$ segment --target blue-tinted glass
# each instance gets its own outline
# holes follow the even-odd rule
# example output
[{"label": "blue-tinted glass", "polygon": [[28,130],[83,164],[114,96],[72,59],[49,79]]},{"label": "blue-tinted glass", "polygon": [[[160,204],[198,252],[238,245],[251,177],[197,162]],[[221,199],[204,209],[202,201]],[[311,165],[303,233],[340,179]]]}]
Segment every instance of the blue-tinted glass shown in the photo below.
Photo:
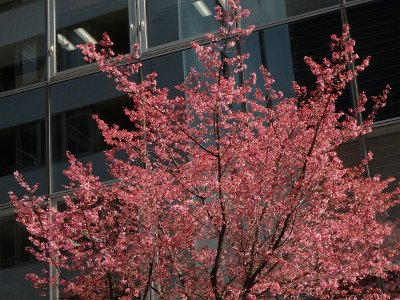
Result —
[{"label": "blue-tinted glass", "polygon": [[279,1],[259,0],[247,0],[242,2],[243,7],[250,10],[250,14],[249,18],[244,19],[244,25],[258,25],[284,19],[305,13],[340,4],[340,0],[283,0]]},{"label": "blue-tinted glass", "polygon": [[105,0],[57,0],[56,4],[57,32],[56,36],[57,42],[57,70],[60,71],[86,64],[84,63],[80,50],[75,47],[79,44],[90,43],[97,44],[101,39],[103,33],[107,31],[114,43],[114,51],[117,53],[129,53],[129,31],[128,2],[125,0],[115,0],[111,1]]},{"label": "blue-tinted glass", "polygon": [[190,0],[165,0],[161,1],[157,0],[146,0],[147,23],[148,47],[153,47],[162,44],[196,36],[198,36],[210,31],[215,30],[219,27],[219,23],[214,19],[214,7],[220,3],[216,0],[200,0],[196,1]]},{"label": "blue-tinted glass", "polygon": [[32,84],[41,81],[45,79],[46,47],[45,32],[46,16],[45,0],[29,1],[16,1],[2,1],[2,5],[0,5],[0,92]]},{"label": "blue-tinted glass", "polygon": [[194,60],[192,56],[188,56],[187,52],[191,52],[192,50],[181,52],[173,53],[145,61],[143,70],[145,74],[155,72],[158,74],[158,78],[157,82],[159,87],[167,87],[170,91],[169,95],[172,97],[176,96],[180,93],[176,90],[175,86],[183,82],[186,74],[185,66],[194,66]]}]

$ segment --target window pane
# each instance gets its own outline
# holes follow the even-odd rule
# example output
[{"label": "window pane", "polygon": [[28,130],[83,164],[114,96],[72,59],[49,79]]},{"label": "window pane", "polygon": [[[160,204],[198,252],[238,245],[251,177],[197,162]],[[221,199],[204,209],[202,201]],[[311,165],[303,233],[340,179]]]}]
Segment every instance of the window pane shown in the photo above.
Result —
[{"label": "window pane", "polygon": [[219,23],[214,19],[214,8],[219,0],[200,0],[196,1],[190,0],[146,0],[148,47],[153,47],[165,43],[200,35],[210,31],[215,30],[219,27]]},{"label": "window pane", "polygon": [[2,144],[0,148],[0,204],[9,202],[8,192],[11,190],[18,193],[24,193],[23,189],[19,186],[12,173],[16,170],[22,171],[27,181],[31,184],[40,182],[39,193],[46,193],[46,187],[45,148],[45,96],[44,89],[36,89],[6,97],[1,98],[0,105],[0,140]]},{"label": "window pane", "polygon": [[368,149],[374,153],[374,158],[370,164],[372,173],[375,174],[379,173],[385,177],[392,176],[396,177],[397,180],[400,180],[400,123],[395,123],[397,124],[388,125],[376,128],[375,128],[371,134],[367,136],[367,145]]},{"label": "window pane", "polygon": [[[390,188],[395,188],[396,184],[398,184],[400,180],[400,124],[398,121],[397,123],[376,128],[367,137],[367,144],[368,150],[373,152],[374,156],[372,161],[370,163],[370,168],[372,175],[381,174],[383,178],[393,177],[397,180],[391,184]],[[399,205],[389,210],[389,216],[392,218],[400,218],[400,207]]]},{"label": "window pane", "polygon": [[15,0],[13,1],[7,1],[0,5],[0,92],[28,85],[45,79],[46,46],[45,35],[45,1],[41,0],[23,2]]},{"label": "window pane", "polygon": [[397,14],[400,10],[400,1],[375,1],[363,6],[357,6],[349,9],[348,14],[352,37],[357,41],[356,50],[361,57],[372,56],[371,64],[360,76],[358,80],[360,91],[365,91],[368,96],[379,95],[388,83],[392,89],[389,96],[387,106],[379,112],[377,119],[381,120],[400,116],[400,39],[399,35],[400,31],[400,19]]},{"label": "window pane", "polygon": [[28,234],[25,228],[14,220],[14,215],[0,218],[0,299],[10,299],[27,300],[42,299],[39,295],[41,291],[34,288],[31,282],[26,280],[25,277],[27,273],[41,273],[41,269],[46,268],[45,264],[35,262],[33,258],[25,249],[30,243],[28,239]]},{"label": "window pane", "polygon": [[[293,23],[289,25],[290,36],[290,40],[292,51],[292,56],[294,67],[295,80],[309,89],[314,89],[316,80],[309,69],[309,68],[304,62],[304,57],[307,56],[311,57],[320,64],[323,58],[331,58],[331,53],[329,45],[330,41],[330,36],[333,34],[340,34],[342,31],[341,18],[339,12],[323,15],[302,21]],[[336,103],[337,110],[346,112],[350,108],[352,107],[352,98],[350,86],[348,86]]]},{"label": "window pane", "polygon": [[304,13],[310,12],[319,9],[339,4],[339,0],[294,0],[266,1],[252,0],[242,1],[243,7],[250,9],[250,17],[244,20],[245,24],[250,24],[257,25],[274,21],[283,19]]},{"label": "window pane", "polygon": [[[269,28],[262,31],[256,32],[247,38],[248,43],[244,44],[244,52],[248,52],[251,54],[249,64],[252,70],[256,70],[258,65],[262,64],[268,69],[275,81],[274,88],[283,92],[286,97],[294,96],[292,85],[292,81],[295,80],[300,84],[305,86],[309,89],[315,89],[315,78],[310,71],[308,67],[304,62],[304,56],[312,56],[317,62],[321,62],[324,57],[330,57],[331,53],[329,48],[330,36],[334,33],[341,33],[341,20],[339,12],[335,12],[297,22],[291,23]],[[351,107],[351,97],[347,91],[338,102],[338,107],[342,109]]]},{"label": "window pane", "polygon": [[101,39],[103,33],[107,31],[114,43],[114,51],[117,53],[129,53],[129,28],[128,5],[126,0],[116,0],[112,1],[102,0],[56,0],[57,22],[57,70],[60,71],[80,66],[85,64],[79,49],[75,48],[77,44],[92,43],[97,44]]},{"label": "window pane", "polygon": [[114,102],[114,100],[119,98],[123,95],[115,90],[115,82],[107,78],[105,74],[101,73],[97,73],[52,85],[50,89],[52,104],[52,124],[53,176],[53,191],[60,191],[67,182],[67,178],[63,174],[63,170],[68,167],[65,154],[67,150],[78,156],[80,161],[93,162],[94,173],[104,180],[110,180],[107,170],[103,154],[99,151],[105,147],[99,140],[99,134],[95,123],[92,118],[92,114],[99,111],[99,105],[108,101]]}]

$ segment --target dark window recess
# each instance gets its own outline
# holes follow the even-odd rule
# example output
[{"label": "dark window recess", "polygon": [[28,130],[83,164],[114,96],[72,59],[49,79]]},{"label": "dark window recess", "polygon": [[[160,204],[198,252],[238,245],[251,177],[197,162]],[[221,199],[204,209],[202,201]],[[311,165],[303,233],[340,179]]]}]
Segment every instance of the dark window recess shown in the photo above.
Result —
[{"label": "dark window recess", "polygon": [[52,119],[53,154],[54,160],[63,160],[67,151],[69,151],[75,155],[82,155],[92,153],[94,152],[94,122],[92,118],[92,111],[91,106],[61,113],[53,116]]},{"label": "dark window recess", "polygon": [[[378,120],[386,119],[400,116],[400,19],[397,14],[400,9],[400,1],[386,0],[388,1],[374,1],[362,6],[357,6],[348,10],[348,17],[351,28],[351,35],[357,41],[356,50],[361,57],[372,56],[371,65],[361,74],[358,80],[360,91],[365,91],[368,96],[379,95],[388,83],[392,89],[388,101],[387,106],[380,111],[377,117]],[[367,112],[371,111],[372,102],[370,104]]]},{"label": "dark window recess", "polygon": [[[94,108],[95,112],[102,120],[106,122],[109,126],[118,125],[120,129],[132,130],[136,130],[135,123],[130,121],[128,117],[124,114],[124,108],[132,109],[132,103],[131,99],[127,96],[121,96],[121,97],[108,101],[96,104]],[[99,130],[97,132],[96,149],[103,150],[107,148],[104,138]]]},{"label": "dark window recess", "polygon": [[3,157],[0,161],[0,176],[11,174],[16,170],[26,170],[43,166],[45,159],[45,147],[44,120],[34,122],[15,127],[0,129],[0,139],[5,147],[0,147],[0,157]]},{"label": "dark window recess", "polygon": [[57,161],[66,159],[66,152],[69,151],[73,154],[78,156],[86,155],[104,150],[106,147],[103,137],[98,129],[96,124],[92,116],[94,113],[111,126],[115,124],[119,126],[120,129],[135,130],[135,126],[124,113],[124,107],[128,108],[133,107],[130,100],[126,95],[110,100],[98,103],[93,106],[86,107],[58,114],[52,117],[53,158]]},{"label": "dark window recess", "polygon": [[45,72],[46,53],[44,36],[39,36],[23,41],[14,44],[4,46],[0,48],[0,91],[4,91],[24,86],[44,80]]},{"label": "dark window recess", "polygon": [[18,223],[13,219],[9,219],[5,220],[0,220],[0,269],[8,268],[19,265],[24,263],[33,262],[33,257],[24,249],[30,245],[28,238],[29,234],[23,226]]},{"label": "dark window recess", "polygon": [[[331,58],[331,53],[329,45],[330,41],[330,36],[333,34],[340,34],[342,30],[341,25],[341,16],[337,13],[332,13],[303,21],[290,24],[289,27],[292,55],[294,68],[295,80],[301,85],[306,86],[308,90],[316,89],[315,78],[304,61],[304,56],[312,57],[316,62],[321,63],[323,58]],[[343,111],[345,112],[352,107],[350,88],[347,88],[336,102],[337,111]]]}]

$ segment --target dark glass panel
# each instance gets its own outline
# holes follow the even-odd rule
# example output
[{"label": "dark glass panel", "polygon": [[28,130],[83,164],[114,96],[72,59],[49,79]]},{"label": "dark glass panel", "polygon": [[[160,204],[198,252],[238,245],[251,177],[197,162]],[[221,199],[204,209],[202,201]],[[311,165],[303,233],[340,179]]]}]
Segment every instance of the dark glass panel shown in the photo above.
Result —
[{"label": "dark glass panel", "polygon": [[0,147],[0,157],[2,158],[0,161],[0,176],[11,174],[16,170],[25,171],[32,168],[43,167],[44,165],[44,155],[45,151],[44,140],[44,121],[38,121],[36,122],[20,125],[15,127],[0,129],[0,139],[7,147]]},{"label": "dark glass panel", "polygon": [[[135,123],[130,121],[128,117],[124,114],[124,108],[132,109],[133,107],[131,100],[128,96],[122,96],[117,98],[116,98],[109,101],[105,101],[94,105],[94,111],[98,116],[110,126],[117,125],[120,129],[131,130],[135,130]],[[107,147],[104,141],[104,139],[100,131],[96,129],[96,142],[95,146],[97,151],[105,149]]]},{"label": "dark glass panel", "polygon": [[44,165],[45,153],[45,131],[44,120],[32,123],[17,127],[16,144],[16,165],[18,170],[25,170],[28,168],[36,167]]},{"label": "dark glass panel", "polygon": [[[74,155],[79,156],[79,160],[83,162],[93,161],[94,173],[104,180],[110,180],[104,159],[104,155],[99,151],[105,148],[92,116],[93,113],[102,112],[101,117],[104,117],[104,112],[107,112],[107,108],[113,107],[114,101],[118,102],[122,94],[116,91],[114,81],[107,79],[105,74],[101,73],[97,73],[86,76],[62,82],[51,86],[50,90],[52,102],[52,124],[53,176],[53,191],[57,191],[62,190],[64,185],[68,182],[67,179],[63,174],[63,170],[69,166],[66,161],[66,150],[71,151]],[[114,114],[117,108],[113,108],[110,114]]]},{"label": "dark glass panel", "polygon": [[0,176],[11,174],[15,169],[16,162],[15,158],[16,154],[15,147],[16,128],[7,128],[0,130],[0,139],[3,145],[8,145],[5,147],[0,147],[0,158],[1,156],[0,165]]},{"label": "dark glass panel", "polygon": [[31,282],[27,281],[25,277],[27,273],[40,273],[43,268],[46,268],[45,265],[35,262],[32,256],[24,249],[31,244],[28,239],[28,233],[24,227],[15,221],[13,214],[0,219],[0,299],[15,300],[30,300],[43,299],[39,296],[40,290],[34,288]]},{"label": "dark glass panel", "polygon": [[29,234],[23,226],[16,222],[14,218],[9,217],[4,219],[0,220],[0,269],[11,267],[24,263],[33,262],[33,257],[24,249],[31,244],[28,239]]},{"label": "dark glass panel", "polygon": [[[397,180],[391,184],[390,188],[394,188],[400,182],[400,123],[395,123],[395,124],[376,126],[372,132],[372,133],[367,136],[367,144],[368,150],[373,152],[374,156],[373,160],[370,163],[370,167],[372,175],[381,174],[383,178],[393,177]],[[400,206],[397,206],[389,210],[389,218],[400,218]]]},{"label": "dark glass panel", "polygon": [[53,117],[52,131],[53,141],[53,159],[56,160],[65,159],[65,153],[68,151],[75,155],[80,155],[92,153],[94,150],[93,146],[94,136],[94,122],[92,118],[92,112],[90,107],[86,107],[58,114]]},{"label": "dark glass panel", "polygon": [[32,84],[41,81],[45,79],[46,48],[45,31],[45,24],[46,16],[45,1],[41,0],[33,1],[17,1],[4,1],[0,2],[0,92]]},{"label": "dark glass panel", "polygon": [[192,55],[192,50],[188,50],[190,51],[177,52],[162,56],[151,59],[144,62],[143,67],[143,71],[145,75],[154,72],[156,72],[158,75],[157,79],[158,87],[163,88],[165,87],[169,89],[169,96],[174,97],[181,94],[176,90],[175,86],[183,82],[186,75],[190,67],[194,66],[198,66],[198,62],[196,57]]},{"label": "dark glass panel", "polygon": [[400,40],[399,36],[400,30],[400,18],[398,17],[400,10],[400,1],[374,1],[362,6],[356,6],[348,10],[348,17],[351,28],[351,34],[357,43],[356,49],[361,57],[372,56],[371,64],[360,76],[358,81],[360,91],[364,91],[370,96],[381,94],[383,88],[388,84],[392,87],[387,106],[380,111],[377,117],[378,120],[386,119],[400,116]]},{"label": "dark glass panel", "polygon": [[340,145],[337,150],[338,155],[341,160],[342,160],[344,165],[349,167],[359,165],[362,159],[362,155],[360,142],[357,138],[357,140],[349,142],[345,144]]},{"label": "dark glass panel", "polygon": [[126,0],[117,0],[113,1],[99,0],[83,0],[79,1],[71,0],[56,0],[57,22],[57,70],[60,71],[86,64],[84,63],[80,50],[75,47],[79,44],[90,43],[97,44],[101,39],[103,33],[107,31],[114,43],[113,49],[117,53],[129,53],[129,26],[128,5]]},{"label": "dark glass panel", "polygon": [[376,127],[371,134],[367,136],[367,148],[374,153],[374,158],[370,164],[371,170],[373,174],[380,174],[386,177],[392,176],[400,180],[400,123]]},{"label": "dark glass panel", "polygon": [[66,113],[66,124],[67,150],[76,155],[80,154],[89,153],[94,151],[93,146],[94,126],[92,116],[92,112],[89,106],[88,108],[78,109],[80,110],[71,111]]},{"label": "dark glass panel", "polygon": [[40,182],[39,193],[46,193],[46,187],[45,154],[45,126],[44,122],[45,112],[45,96],[44,89],[37,89],[2,98],[0,102],[0,140],[2,144],[0,148],[0,204],[9,202],[8,192],[11,190],[18,193],[24,193],[14,178],[13,173],[16,170],[22,171],[25,177],[30,184]]},{"label": "dark glass panel", "polygon": [[[322,15],[302,21],[289,24],[290,40],[295,79],[300,85],[306,86],[310,90],[316,87],[315,78],[304,61],[304,56],[312,57],[316,62],[321,63],[324,58],[331,58],[331,53],[329,45],[330,41],[330,36],[333,34],[340,34],[342,31],[341,18],[339,12]],[[344,90],[342,96],[337,100],[336,105],[338,111],[346,111],[353,106],[351,90],[349,85],[348,89]]]}]

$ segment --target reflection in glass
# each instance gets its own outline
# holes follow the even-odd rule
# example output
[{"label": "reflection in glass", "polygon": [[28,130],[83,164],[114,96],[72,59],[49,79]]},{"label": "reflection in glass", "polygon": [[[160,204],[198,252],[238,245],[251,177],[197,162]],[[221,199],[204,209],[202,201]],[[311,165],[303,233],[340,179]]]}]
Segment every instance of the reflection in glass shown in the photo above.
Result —
[{"label": "reflection in glass", "polygon": [[0,4],[0,92],[24,86],[44,80],[45,76],[46,48],[45,33],[45,1],[41,0],[31,1],[25,1],[17,0],[15,1],[2,1]]},{"label": "reflection in glass", "polygon": [[216,5],[220,5],[225,1],[213,0],[200,0],[196,1],[190,0],[146,0],[148,47],[153,47],[162,44],[200,35],[215,30],[219,27],[219,23],[214,19],[214,9]]},{"label": "reflection in glass", "polygon": [[[360,91],[365,91],[368,96],[379,95],[387,84],[391,85],[391,89],[386,107],[380,110],[376,118],[380,120],[392,118],[400,116],[400,40],[399,36],[400,30],[400,20],[398,16],[400,9],[400,1],[375,1],[363,6],[356,6],[348,10],[349,23],[351,24],[351,35],[357,41],[356,50],[360,57],[370,56],[372,57],[370,65],[360,76],[358,80]],[[368,110],[370,111],[372,107],[372,101]]]},{"label": "reflection in glass", "polygon": [[57,50],[57,70],[60,71],[79,66],[84,65],[85,63],[80,52],[75,46],[79,44],[90,43],[97,44],[101,39],[103,33],[107,31],[114,43],[113,49],[117,53],[129,53],[129,25],[127,1],[123,0],[108,1],[104,0],[83,0],[79,1],[69,0],[56,0],[57,22],[57,32],[56,36]]},{"label": "reflection in glass", "polygon": [[28,233],[24,227],[15,221],[15,215],[10,215],[0,218],[0,299],[13,299],[24,300],[43,299],[39,297],[40,290],[34,288],[31,282],[27,281],[25,277],[27,273],[40,273],[42,269],[47,267],[45,265],[35,262],[32,256],[24,249],[31,244],[28,239]]},{"label": "reflection in glass", "polygon": [[250,17],[243,20],[246,25],[254,24],[252,25],[257,25],[283,19],[301,14],[310,12],[316,10],[340,4],[340,0],[294,0],[268,1],[252,0],[242,1],[242,6],[250,10]]},{"label": "reflection in glass", "polygon": [[378,173],[384,176],[384,177],[393,176],[398,180],[400,180],[400,124],[393,124],[375,128],[367,137],[367,144],[368,150],[373,151],[374,157],[370,164],[373,175]]},{"label": "reflection in glass", "polygon": [[38,121],[14,127],[6,128],[0,130],[0,139],[7,147],[0,147],[0,157],[2,158],[0,161],[0,176],[11,174],[16,170],[22,171],[34,168],[42,167],[44,164],[44,120]]},{"label": "reflection in glass", "polygon": [[68,151],[75,155],[79,155],[88,154],[93,152],[94,130],[94,122],[91,116],[92,112],[90,107],[86,107],[58,114],[53,116],[53,127],[52,125],[53,133],[53,159],[58,160],[65,159],[66,152]]},{"label": "reflection in glass", "polygon": [[[315,79],[308,67],[304,62],[304,57],[307,56],[311,57],[317,62],[322,62],[323,58],[331,58],[331,53],[329,45],[330,41],[330,36],[333,34],[340,34],[342,30],[340,13],[331,13],[302,21],[289,24],[290,40],[294,70],[295,80],[300,84],[306,86],[309,90],[315,88]],[[352,106],[352,96],[349,88],[344,90],[342,95],[336,102],[336,107],[338,111],[347,112]]]},{"label": "reflection in glass", "polygon": [[12,267],[23,263],[32,262],[34,258],[24,249],[30,245],[28,238],[28,233],[24,227],[15,221],[12,215],[9,218],[1,220],[0,233],[0,269]]}]

